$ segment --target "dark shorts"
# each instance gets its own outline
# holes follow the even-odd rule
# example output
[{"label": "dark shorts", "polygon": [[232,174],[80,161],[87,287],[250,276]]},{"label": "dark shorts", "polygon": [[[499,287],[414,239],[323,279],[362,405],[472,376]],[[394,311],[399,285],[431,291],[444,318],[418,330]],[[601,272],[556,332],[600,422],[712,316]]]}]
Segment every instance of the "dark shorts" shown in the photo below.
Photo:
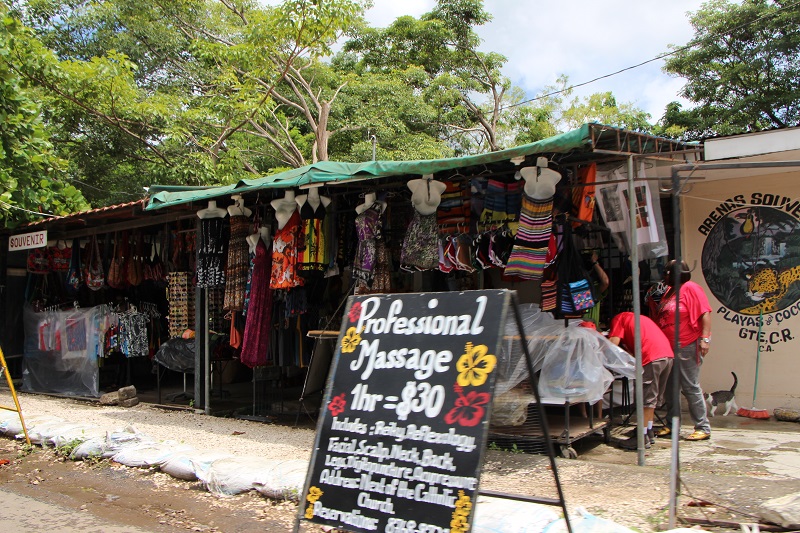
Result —
[{"label": "dark shorts", "polygon": [[643,407],[650,408],[656,408],[664,403],[664,397],[666,392],[668,379],[673,363],[673,358],[662,358],[651,362],[643,367]]}]

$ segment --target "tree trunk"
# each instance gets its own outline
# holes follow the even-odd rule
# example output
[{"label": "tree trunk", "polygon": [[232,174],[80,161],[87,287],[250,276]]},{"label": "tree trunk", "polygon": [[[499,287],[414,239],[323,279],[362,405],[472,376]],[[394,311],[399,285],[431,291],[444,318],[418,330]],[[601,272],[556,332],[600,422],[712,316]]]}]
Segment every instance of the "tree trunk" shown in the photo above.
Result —
[{"label": "tree trunk", "polygon": [[330,134],[328,130],[328,121],[331,109],[331,102],[320,102],[317,129],[315,133],[315,141],[312,153],[313,162],[322,161],[326,161],[329,159],[328,152],[328,146]]}]

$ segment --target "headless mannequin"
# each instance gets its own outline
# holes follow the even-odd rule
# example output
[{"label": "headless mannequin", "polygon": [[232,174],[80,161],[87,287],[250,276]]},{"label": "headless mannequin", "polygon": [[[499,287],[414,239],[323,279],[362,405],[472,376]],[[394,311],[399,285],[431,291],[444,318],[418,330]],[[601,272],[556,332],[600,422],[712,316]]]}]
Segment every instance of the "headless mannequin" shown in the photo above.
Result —
[{"label": "headless mannequin", "polygon": [[208,202],[208,207],[200,210],[197,212],[197,216],[202,219],[215,218],[222,218],[226,216],[227,212],[225,209],[217,208],[216,201],[212,200]]},{"label": "headless mannequin", "polygon": [[307,195],[300,195],[295,198],[298,207],[302,207],[307,202],[315,212],[321,204],[326,207],[330,204],[331,200],[329,197],[321,196],[320,197],[318,188],[311,188]]},{"label": "headless mannequin", "polygon": [[376,193],[369,192],[365,194],[364,203],[357,206],[355,210],[359,215],[363,213],[372,206],[377,203],[379,208],[382,213],[385,208],[387,203],[377,201]]},{"label": "headless mannequin", "polygon": [[543,200],[548,199],[554,196],[556,185],[561,180],[561,174],[556,171],[547,168],[547,158],[538,157],[536,167],[528,167],[522,168],[519,172],[525,181],[524,192],[529,196],[535,199]]},{"label": "headless mannequin", "polygon": [[252,211],[244,206],[243,198],[239,195],[234,195],[231,197],[234,201],[234,204],[228,207],[227,211],[230,216],[238,216],[242,215],[247,217],[251,217]]},{"label": "headless mannequin", "polygon": [[254,253],[259,240],[260,238],[268,246],[270,242],[270,231],[268,227],[262,226],[257,229],[256,232],[246,237],[246,240],[248,244],[250,253]]},{"label": "headless mannequin", "polygon": [[411,202],[417,212],[422,215],[430,215],[435,213],[441,201],[441,195],[446,188],[446,184],[433,180],[433,175],[427,175],[420,179],[415,179],[408,182],[407,186],[412,193]]},{"label": "headless mannequin", "polygon": [[277,228],[282,230],[297,208],[297,204],[295,200],[295,193],[291,190],[287,190],[283,198],[273,200],[269,203],[275,211],[275,216],[278,223]]}]

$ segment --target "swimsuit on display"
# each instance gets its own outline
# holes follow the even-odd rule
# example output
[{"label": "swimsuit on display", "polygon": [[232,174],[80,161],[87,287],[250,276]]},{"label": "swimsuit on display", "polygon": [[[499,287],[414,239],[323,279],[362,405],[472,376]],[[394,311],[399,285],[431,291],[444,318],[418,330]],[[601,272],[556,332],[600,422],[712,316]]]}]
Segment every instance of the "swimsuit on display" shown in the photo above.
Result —
[{"label": "swimsuit on display", "polygon": [[439,263],[438,252],[437,223],[437,214],[423,215],[415,210],[412,220],[408,227],[403,244],[401,255],[401,268],[408,271],[436,269]]},{"label": "swimsuit on display", "polygon": [[316,210],[306,201],[299,209],[300,217],[302,221],[303,235],[298,254],[298,269],[302,271],[310,271],[323,272],[327,269],[329,261],[326,251],[325,227],[326,211],[325,205],[320,202]]},{"label": "swimsuit on display", "polygon": [[504,272],[508,276],[515,276],[525,279],[540,280],[545,266],[552,227],[552,214],[553,198],[539,200],[524,194],[522,203],[518,230],[513,248]]},{"label": "swimsuit on display", "polygon": [[224,236],[224,226],[225,222],[223,218],[208,218],[200,220],[200,233],[196,272],[197,272],[197,286],[204,288],[221,286],[225,284],[225,273],[223,267],[225,247]]},{"label": "swimsuit on display", "polygon": [[295,210],[283,228],[276,231],[273,241],[270,289],[288,289],[300,286],[304,284],[303,278],[299,276],[297,271],[298,243],[300,236],[300,214]]},{"label": "swimsuit on display", "polygon": [[230,216],[230,236],[227,265],[225,273],[226,280],[224,306],[225,310],[241,311],[244,307],[247,277],[249,269],[249,248],[246,240],[251,224],[248,218],[242,215]]}]

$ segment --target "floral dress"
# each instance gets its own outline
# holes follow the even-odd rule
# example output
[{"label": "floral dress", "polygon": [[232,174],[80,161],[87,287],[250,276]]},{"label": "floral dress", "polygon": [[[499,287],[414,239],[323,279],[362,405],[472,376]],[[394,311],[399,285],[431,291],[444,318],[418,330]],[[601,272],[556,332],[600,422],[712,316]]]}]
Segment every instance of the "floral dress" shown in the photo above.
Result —
[{"label": "floral dress", "polygon": [[436,269],[439,265],[437,226],[437,214],[423,215],[415,211],[411,222],[408,227],[402,248],[401,259],[401,268],[411,271]]},{"label": "floral dress", "polygon": [[382,211],[378,205],[374,205],[357,216],[355,220],[356,231],[358,236],[358,246],[353,266],[353,274],[357,287],[371,287],[374,276],[375,267],[377,262],[377,240],[380,235],[380,220]]},{"label": "floral dress", "polygon": [[298,257],[298,247],[301,231],[299,211],[295,211],[282,229],[277,230],[273,239],[272,262],[270,284],[270,289],[289,289],[304,285],[304,279],[298,275],[297,267]]}]

